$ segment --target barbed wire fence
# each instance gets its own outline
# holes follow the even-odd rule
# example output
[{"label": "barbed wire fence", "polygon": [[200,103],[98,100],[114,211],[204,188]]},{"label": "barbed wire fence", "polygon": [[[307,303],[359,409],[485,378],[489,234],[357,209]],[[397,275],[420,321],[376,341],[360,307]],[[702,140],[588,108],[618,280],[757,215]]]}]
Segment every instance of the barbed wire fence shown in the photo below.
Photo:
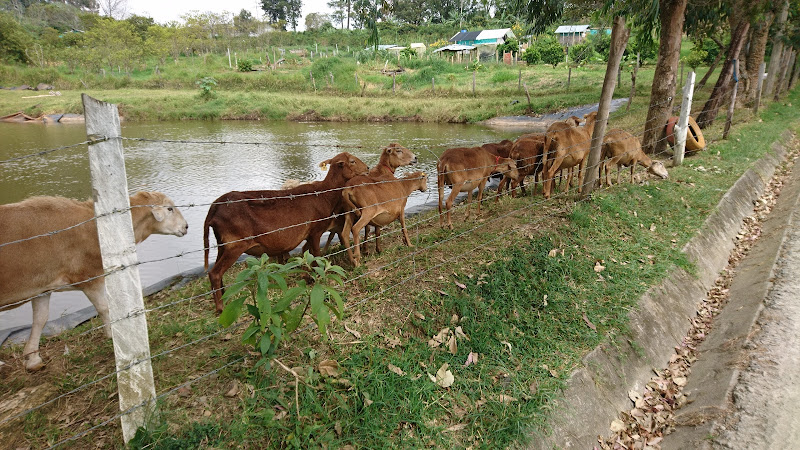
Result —
[{"label": "barbed wire fence", "polygon": [[[156,402],[191,384],[209,377],[244,361],[247,355],[236,358],[193,378],[157,392],[151,380],[149,388],[139,390],[143,395],[123,401],[123,390],[133,390],[124,387],[132,372],[147,372],[153,360],[159,359],[238,329],[247,323],[240,322],[227,328],[222,328],[151,355],[146,337],[143,343],[148,348],[135,351],[136,356],[118,359],[114,370],[32,407],[0,419],[1,429],[30,414],[73,396],[115,376],[120,386],[119,412],[94,424],[90,424],[67,437],[49,443],[53,448],[77,440],[119,419],[123,421],[123,439],[127,442],[138,427],[153,413]],[[474,244],[474,251],[486,248],[519,231],[514,229],[498,230],[496,225],[508,217],[535,212],[540,215],[531,215],[533,225],[544,223],[556,216],[555,205],[572,196],[567,186],[549,199],[537,198],[519,207],[482,221],[430,244],[417,246],[389,262],[366,270],[345,280],[345,286],[354,285],[365,278],[390,268],[410,263],[410,274],[390,285],[349,301],[345,308],[353,309],[457,260],[471,255],[458,254],[445,258],[434,264],[417,268],[417,258],[429,257],[433,250],[440,249],[448,243],[467,237],[477,240],[480,231],[491,230],[490,237]],[[135,321],[135,333],[129,329],[120,333],[114,333],[114,347],[135,345],[118,342],[117,335],[143,333],[147,336],[146,314],[161,312],[169,308],[214,294],[214,289],[149,308],[145,307],[138,287],[138,301],[112,313],[110,321],[84,331],[81,336],[103,329],[114,328],[130,321]],[[41,151],[0,161],[0,165],[27,158],[42,157],[54,152],[86,145],[90,147],[106,144],[118,146],[120,155],[123,141],[157,142],[167,144],[193,143],[223,145],[237,144],[264,145],[260,142],[193,141],[122,137],[120,131],[90,132],[87,122],[87,133],[92,138],[79,143]],[[93,221],[115,218],[130,222],[129,214],[132,208],[158,206],[154,205],[127,205],[128,192],[124,192],[124,202],[110,206],[104,211],[99,210],[94,217],[70,227],[0,244],[0,253],[7,246],[23,244],[30,240],[47,238]],[[129,261],[104,268],[102,273],[89,278],[53,289],[49,292],[75,287],[95,279],[106,279],[115,275],[134,270],[140,265],[184,257],[189,254],[218,248],[231,242],[225,242],[204,248],[148,261]],[[435,214],[415,216],[408,227],[417,231],[427,226],[435,226],[435,220],[441,221],[446,211]],[[245,240],[309,224],[305,223],[269,230],[257,235],[241,237]],[[228,202],[179,204],[177,208],[198,208]],[[300,196],[320,194],[319,193],[289,194],[272,197],[291,201]],[[339,149],[365,149],[362,145],[319,145]],[[583,170],[599,170],[610,158],[606,156],[597,165]],[[6,307],[14,307],[32,300],[35,296],[14,302]],[[495,200],[504,194],[496,192],[486,196],[485,201]],[[527,169],[537,161],[524,160],[520,169]],[[384,238],[401,233],[398,228],[380,236]],[[343,247],[327,256],[333,257],[349,250]],[[566,151],[577,150],[588,142],[579,142]],[[375,185],[398,182],[397,179],[370,183]],[[339,219],[343,212],[319,220]],[[455,211],[469,206],[466,202],[454,206]],[[579,192],[584,185],[579,173],[577,185]],[[431,151],[430,147],[412,147],[412,150]],[[307,143],[283,143],[283,145],[310,145]],[[631,133],[638,138],[644,136],[643,132]],[[238,200],[244,202],[261,200],[261,198]],[[378,237],[372,236],[364,242],[373,242]],[[393,198],[382,203],[397,201],[404,198]],[[123,193],[117,185],[117,198]],[[434,193],[428,192],[428,200]]]}]

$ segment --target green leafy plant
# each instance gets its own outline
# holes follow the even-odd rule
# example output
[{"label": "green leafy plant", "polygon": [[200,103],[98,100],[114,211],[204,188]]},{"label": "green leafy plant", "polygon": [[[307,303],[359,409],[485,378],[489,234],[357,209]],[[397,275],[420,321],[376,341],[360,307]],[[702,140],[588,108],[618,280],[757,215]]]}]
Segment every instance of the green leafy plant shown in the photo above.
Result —
[{"label": "green leafy plant", "polygon": [[416,51],[410,47],[406,47],[400,52],[400,56],[404,58],[409,60],[414,58],[418,56]]},{"label": "green leafy plant", "polygon": [[[307,252],[300,256],[292,258],[285,264],[270,263],[267,256],[263,255],[260,259],[250,258],[246,259],[246,267],[222,296],[226,304],[218,322],[226,327],[238,320],[244,308],[254,319],[242,336],[243,343],[254,346],[263,356],[256,366],[266,363],[268,357],[272,356],[280,343],[289,334],[296,330],[310,307],[311,317],[325,339],[332,312],[341,319],[344,305],[340,294],[330,283],[334,282],[343,285],[343,268],[332,264],[325,257],[316,257]],[[311,278],[311,282],[300,279],[295,287],[289,287],[287,280],[290,276],[305,274]]]},{"label": "green leafy plant", "polygon": [[542,39],[535,42],[534,46],[539,53],[542,61],[546,64],[550,64],[555,68],[560,63],[564,61],[564,50],[560,43],[554,38],[550,38],[546,39]]},{"label": "green leafy plant", "polygon": [[249,72],[253,70],[253,65],[251,61],[249,60],[242,60],[238,62],[238,71],[241,72]]},{"label": "green leafy plant", "polygon": [[684,59],[687,65],[694,70],[702,64],[704,63],[708,54],[704,49],[698,47],[694,47],[691,51]]},{"label": "green leafy plant", "polygon": [[473,60],[466,68],[467,71],[475,71],[482,70],[485,66],[478,61],[479,60]]},{"label": "green leafy plant", "polygon": [[534,46],[529,46],[523,53],[521,57],[528,65],[533,65],[537,64],[541,62],[541,56],[538,49]]},{"label": "green leafy plant", "polygon": [[505,52],[515,53],[519,51],[519,43],[516,39],[510,38],[503,43],[497,46],[497,50],[498,54],[502,57]]},{"label": "green leafy plant", "polygon": [[595,53],[590,43],[586,42],[583,42],[572,46],[569,49],[569,57],[570,61],[574,63],[579,65],[583,64],[591,59],[595,54]]},{"label": "green leafy plant", "polygon": [[201,99],[208,100],[213,99],[216,95],[214,90],[217,85],[217,81],[212,77],[204,77],[197,81],[196,80],[196,84],[201,90],[199,95]]}]

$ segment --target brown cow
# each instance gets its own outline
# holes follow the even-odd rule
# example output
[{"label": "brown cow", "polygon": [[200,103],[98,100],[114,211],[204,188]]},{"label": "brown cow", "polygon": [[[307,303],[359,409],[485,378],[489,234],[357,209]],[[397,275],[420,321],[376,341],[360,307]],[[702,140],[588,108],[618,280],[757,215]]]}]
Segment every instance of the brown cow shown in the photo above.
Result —
[{"label": "brown cow", "polygon": [[519,174],[519,178],[512,182],[511,178],[507,175],[502,179],[498,188],[498,192],[501,192],[505,187],[510,185],[511,195],[515,197],[517,187],[520,187],[524,195],[526,193],[524,181],[527,176],[533,175],[534,179],[534,195],[536,188],[536,179],[541,170],[542,158],[545,139],[544,134],[538,133],[530,133],[522,136],[515,141],[510,152],[510,157],[515,160]]},{"label": "brown cow", "polygon": [[586,124],[582,127],[577,127],[570,123],[564,122],[555,122],[548,127],[545,137],[544,173],[543,196],[549,199],[552,193],[553,182],[556,172],[560,170],[578,166],[578,175],[579,185],[581,181],[581,172],[584,161],[589,151],[597,113],[596,111],[586,115]]},{"label": "brown cow", "polygon": [[341,189],[349,179],[367,172],[368,168],[359,158],[345,152],[319,164],[323,168],[330,163],[331,168],[325,179],[286,190],[240,191],[229,192],[216,199],[209,209],[204,225],[205,266],[208,271],[208,254],[209,250],[208,229],[212,228],[218,245],[217,256],[214,266],[208,273],[217,313],[223,311],[222,296],[223,292],[222,277],[243,253],[254,255],[266,254],[272,257],[283,258],[306,239],[309,244],[311,254],[320,256],[320,238],[328,229],[342,201]]},{"label": "brown cow", "polygon": [[[351,211],[346,216],[343,232],[343,241],[351,261],[356,268],[360,265],[361,255],[359,240],[360,230],[370,224],[375,227],[376,241],[376,251],[380,253],[380,228],[389,224],[399,219],[405,244],[413,248],[405,224],[405,208],[408,197],[415,190],[423,191],[427,190],[427,175],[423,172],[413,172],[399,179],[392,177],[357,177],[351,180],[343,192],[345,209]],[[352,231],[354,241],[353,245],[355,252],[350,245],[350,235]],[[360,215],[358,221],[353,225],[354,215]]]},{"label": "brown cow", "polygon": [[437,181],[439,197],[438,205],[440,226],[443,226],[442,209],[444,198],[444,185],[452,186],[452,190],[446,201],[447,226],[452,230],[451,211],[454,202],[459,192],[468,192],[466,217],[469,218],[473,190],[478,187],[478,213],[480,213],[483,191],[490,175],[494,173],[508,174],[512,179],[517,179],[518,175],[516,165],[513,159],[496,156],[480,146],[471,148],[454,148],[446,150],[440,157],[437,167]]},{"label": "brown cow", "polygon": [[[96,224],[91,220],[95,214],[93,201],[80,201],[59,197],[33,197],[18,203],[0,205],[0,245],[8,244],[0,247],[0,310],[15,308],[30,299],[33,311],[31,334],[23,350],[26,370],[38,370],[44,365],[39,354],[39,344],[41,333],[49,315],[49,302],[51,291],[82,290],[92,303],[106,326],[106,335],[111,336],[109,312]],[[130,197],[132,222],[136,244],[153,234],[184,236],[189,228],[186,221],[170,199],[160,192],[139,192]],[[28,240],[24,239],[68,228],[73,228],[47,236]]]},{"label": "brown cow", "polygon": [[[620,170],[621,166],[630,167],[631,183],[634,183],[634,170],[637,163],[648,169],[648,172],[656,175],[664,179],[668,178],[668,173],[663,164],[659,161],[653,161],[642,151],[639,139],[627,131],[620,129],[611,129],[604,137],[604,141],[602,147],[602,158],[604,161],[600,168],[605,170],[605,183],[609,186],[611,185],[609,177],[610,167],[617,166],[617,184],[620,184]],[[602,172],[600,178],[602,183]]]}]

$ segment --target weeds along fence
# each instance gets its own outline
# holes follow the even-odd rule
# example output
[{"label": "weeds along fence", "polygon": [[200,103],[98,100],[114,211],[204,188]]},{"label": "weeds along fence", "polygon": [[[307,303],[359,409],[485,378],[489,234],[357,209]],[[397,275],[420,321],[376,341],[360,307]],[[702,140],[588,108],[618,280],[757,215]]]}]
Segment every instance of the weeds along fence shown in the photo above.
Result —
[{"label": "weeds along fence", "polygon": [[[9,430],[30,417],[45,416],[50,408],[71,408],[81,396],[93,396],[100,386],[116,382],[117,392],[106,399],[106,414],[91,420],[69,421],[55,434],[38,442],[36,446],[58,447],[85,439],[105,428],[115,428],[119,419],[123,441],[128,442],[140,427],[158,421],[158,403],[198,382],[204,382],[230,368],[245,363],[251,355],[243,349],[240,354],[208,361],[203,373],[187,375],[178,382],[156,388],[157,380],[174,378],[174,374],[161,373],[153,368],[153,362],[161,363],[178,352],[194,352],[208,340],[233,334],[249,322],[239,322],[227,327],[219,326],[155,353],[151,353],[147,318],[161,320],[179,305],[202,300],[203,313],[212,314],[208,299],[215,291],[208,290],[148,308],[143,301],[137,268],[156,260],[141,261],[136,257],[127,184],[124,168],[123,141],[141,140],[160,142],[166,145],[188,142],[219,145],[236,144],[261,145],[257,142],[181,141],[150,138],[127,138],[122,136],[116,107],[84,96],[88,140],[1,161],[0,165],[27,158],[46,157],[55,152],[88,145],[92,183],[95,199],[95,216],[88,221],[65,228],[0,244],[0,259],[4,249],[23,248],[27,241],[48,238],[89,222],[96,222],[103,259],[103,272],[87,279],[46,292],[78,287],[91,279],[104,278],[109,296],[110,320],[76,335],[75,339],[111,328],[116,366],[105,374],[103,370],[89,380],[82,379],[23,409],[12,411],[0,418],[0,430]],[[520,231],[515,227],[498,231],[499,224],[510,217],[525,217],[533,227],[552,221],[560,213],[559,205],[573,196],[567,183],[559,177],[561,188],[549,199],[535,197],[513,204],[511,208],[439,238],[420,238],[421,230],[437,227],[445,212],[416,215],[408,225],[415,236],[415,246],[404,251],[391,261],[370,266],[361,273],[353,273],[344,280],[344,289],[352,292],[345,305],[345,311],[356,311],[366,303],[390,294],[402,286],[431,275],[446,272],[449,264],[501,244],[505,238]],[[685,140],[694,77],[692,73],[685,89],[678,128],[676,152],[682,154],[681,141]],[[371,289],[359,289],[358,284],[389,268],[400,276]],[[449,254],[444,250],[450,243],[465,239],[473,241],[471,253]],[[170,256],[161,260],[182,258],[188,254],[219,249],[229,241]],[[241,238],[244,240],[309,224],[305,222]],[[632,134],[641,140],[643,124],[643,120],[634,127],[628,127]],[[175,205],[180,209],[210,207],[213,203]],[[532,160],[520,160],[520,169],[527,169],[536,162]],[[584,170],[599,170],[610,158],[603,156],[598,165]],[[13,302],[9,307],[18,306],[40,296],[34,296]],[[349,250],[343,247],[327,255],[332,259]],[[394,229],[382,234],[383,238],[398,235],[402,230]],[[459,214],[470,205],[462,202],[453,209]],[[494,201],[503,193],[490,193],[485,200]],[[373,182],[374,185],[396,183],[397,179]],[[324,146],[358,150],[363,146]],[[298,195],[280,195],[276,198],[295,199]],[[580,142],[567,151],[576,150],[588,142]],[[409,148],[418,151],[430,151],[430,147]],[[577,188],[582,189],[582,177],[578,174]],[[21,367],[26,354],[13,364]],[[288,142],[284,145],[315,145]],[[249,202],[261,199],[244,199],[238,201]],[[435,260],[430,256],[439,250]],[[336,214],[323,220],[342,216]]]}]

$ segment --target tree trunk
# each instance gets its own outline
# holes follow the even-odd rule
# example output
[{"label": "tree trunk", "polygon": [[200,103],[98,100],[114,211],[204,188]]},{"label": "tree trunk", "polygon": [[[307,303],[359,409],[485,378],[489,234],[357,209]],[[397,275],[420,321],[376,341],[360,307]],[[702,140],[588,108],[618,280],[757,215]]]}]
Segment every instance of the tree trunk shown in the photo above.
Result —
[{"label": "tree trunk", "polygon": [[762,94],[765,98],[773,92],[781,61],[783,45],[783,29],[788,16],[789,0],[783,0],[780,12],[774,24],[776,28],[773,38],[772,51],[767,69],[767,76],[765,80]]},{"label": "tree trunk", "polygon": [[755,93],[758,81],[757,78],[760,65],[764,60],[765,50],[769,35],[769,28],[773,19],[773,13],[766,13],[762,19],[755,22],[752,26],[752,30],[749,50],[746,61],[746,69],[749,77],[749,81],[746,92],[743,100],[750,101],[755,97]]},{"label": "tree trunk", "polygon": [[733,60],[738,59],[750,26],[749,20],[741,20],[732,35],[730,43],[727,52],[725,63],[709,99],[705,104],[703,109],[698,116],[697,121],[699,127],[704,128],[711,125],[716,117],[719,109],[723,102],[725,96],[732,87],[731,82],[734,67]]},{"label": "tree trunk", "polygon": [[659,0],[660,6],[659,16],[661,25],[659,51],[651,91],[650,106],[648,111],[642,143],[643,150],[647,153],[661,152],[667,145],[665,137],[665,125],[672,111],[673,99],[676,89],[676,78],[687,0]]}]

